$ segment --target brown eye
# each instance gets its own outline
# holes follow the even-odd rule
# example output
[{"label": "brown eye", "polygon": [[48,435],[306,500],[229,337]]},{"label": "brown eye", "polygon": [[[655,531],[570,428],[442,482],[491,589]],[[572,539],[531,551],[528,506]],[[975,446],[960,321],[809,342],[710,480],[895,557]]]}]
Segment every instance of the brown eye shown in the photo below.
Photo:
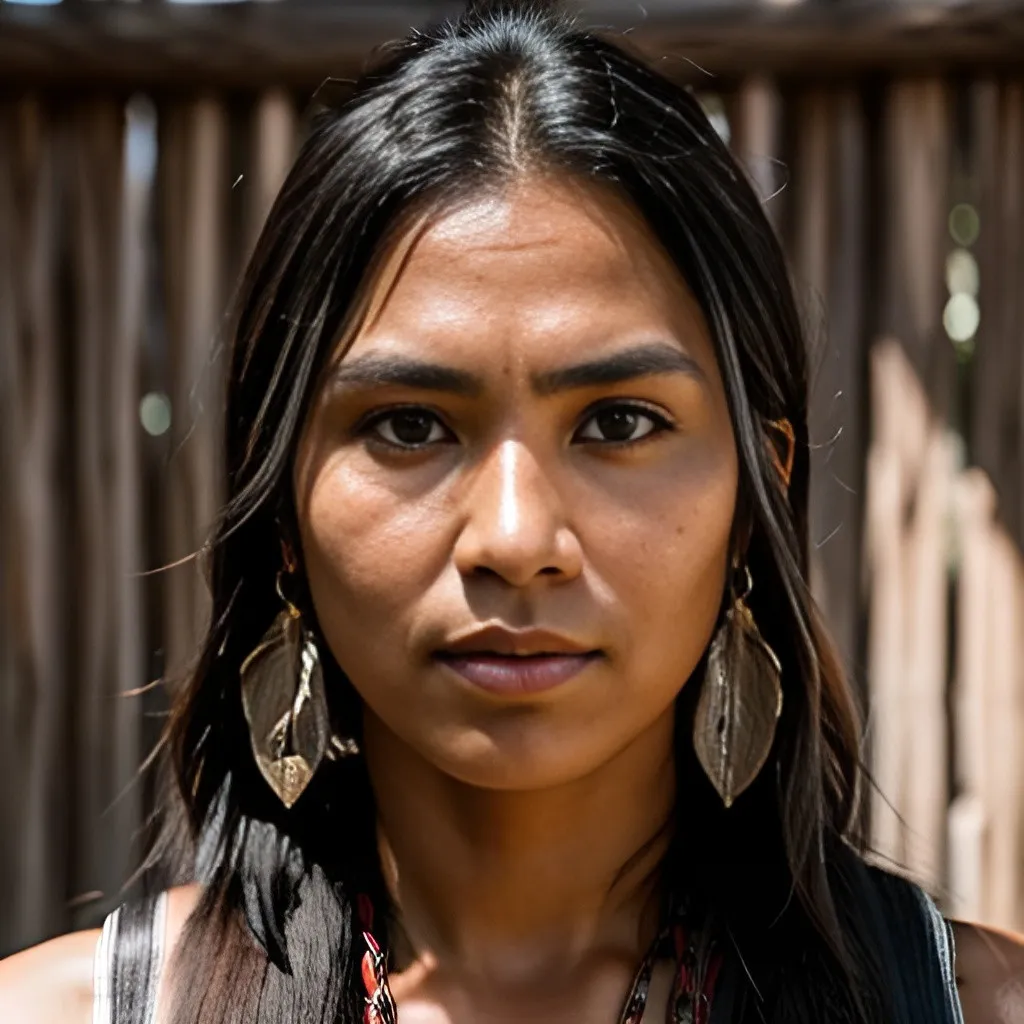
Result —
[{"label": "brown eye", "polygon": [[424,409],[411,408],[394,411],[377,418],[369,425],[370,430],[381,440],[396,447],[411,448],[421,447],[448,439],[449,434],[434,414]]},{"label": "brown eye", "polygon": [[588,418],[576,435],[577,439],[589,442],[599,442],[619,444],[642,440],[657,431],[669,429],[668,421],[647,409],[636,405],[616,404],[599,409]]}]

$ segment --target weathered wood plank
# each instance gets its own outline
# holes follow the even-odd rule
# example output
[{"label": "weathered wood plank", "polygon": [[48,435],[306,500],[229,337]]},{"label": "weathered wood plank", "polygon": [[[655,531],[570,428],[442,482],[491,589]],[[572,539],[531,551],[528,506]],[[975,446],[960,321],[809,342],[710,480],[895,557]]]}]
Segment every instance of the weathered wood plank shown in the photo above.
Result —
[{"label": "weathered wood plank", "polygon": [[903,709],[903,737],[907,776],[903,812],[906,829],[906,866],[918,878],[936,886],[944,878],[947,830],[946,819],[949,800],[947,719],[948,579],[947,527],[952,497],[953,459],[943,422],[931,420],[928,426],[928,444],[909,511],[905,543],[906,590],[904,668],[901,684]]},{"label": "weathered wood plank", "polygon": [[868,130],[859,95],[852,90],[817,89],[795,99],[789,133],[795,146],[790,169],[788,233],[796,288],[801,301],[811,346],[810,417],[812,450],[811,509],[813,589],[824,610],[845,666],[853,678],[863,684],[861,539],[863,510],[863,481],[866,441],[864,387],[867,373],[865,305],[867,238],[862,212],[869,200]]},{"label": "weathered wood plank", "polygon": [[990,805],[988,854],[986,868],[985,919],[1001,927],[1015,929],[1021,927],[1021,866],[1024,861],[1022,842],[1022,770],[1024,766],[1021,712],[1024,690],[1022,673],[1021,624],[1024,619],[1024,583],[1019,552],[1004,527],[994,522],[989,530],[992,549],[989,579],[991,594],[988,643],[992,652],[992,680],[986,740],[989,760],[988,779]]},{"label": "weathered wood plank", "polygon": [[971,91],[972,139],[968,169],[980,218],[980,233],[974,248],[979,264],[980,288],[978,297],[981,315],[971,366],[971,416],[969,431],[972,458],[989,473],[999,495],[999,515],[1018,544],[1024,543],[1024,350],[1021,333],[1024,312],[1024,82],[984,80],[975,84]]},{"label": "weathered wood plank", "polygon": [[246,184],[247,212],[245,227],[247,253],[253,246],[294,158],[298,137],[297,114],[291,96],[276,88],[261,96],[253,111],[250,156],[250,170]]},{"label": "weathered wood plank", "polygon": [[966,194],[960,198],[971,200],[979,213],[980,229],[977,240],[971,248],[979,267],[979,301],[981,316],[971,363],[970,383],[971,413],[967,428],[972,460],[985,471],[997,486],[1001,475],[1004,437],[1001,421],[1005,372],[1003,368],[1005,335],[1000,328],[999,306],[1004,285],[1005,268],[1002,257],[1002,234],[1005,229],[999,212],[1002,139],[1001,110],[1002,84],[987,75],[970,84],[968,91],[968,109],[971,129],[966,157]]},{"label": "weathered wood plank", "polygon": [[871,613],[868,641],[872,767],[879,790],[872,802],[872,836],[877,850],[911,871],[917,878],[935,884],[943,877],[948,805],[947,682],[947,559],[946,534],[954,466],[950,443],[930,409],[921,383],[901,344],[889,339],[874,346],[871,359],[872,406],[875,414],[874,433],[868,459],[868,562],[870,570]]},{"label": "weathered wood plank", "polygon": [[989,316],[995,316],[1001,337],[1001,386],[999,395],[986,395],[986,401],[995,401],[999,408],[1000,427],[1005,436],[996,486],[1000,493],[1000,512],[1009,534],[1020,545],[1024,544],[1024,454],[1021,447],[1024,442],[1024,79],[1005,82],[1003,88],[1000,135],[1002,147],[999,186],[1000,190],[998,215],[1001,232],[1002,290],[998,293],[989,292]]},{"label": "weathered wood plank", "polygon": [[831,443],[823,451],[817,494],[812,490],[812,523],[820,542],[839,529],[819,550],[827,586],[830,621],[853,683],[862,696],[866,684],[863,659],[864,601],[864,575],[862,567],[865,455],[869,439],[867,422],[868,303],[865,299],[873,285],[868,276],[869,227],[862,211],[871,207],[869,131],[861,94],[850,88],[843,88],[834,96],[831,158],[833,183],[830,196],[831,246],[828,274],[828,303],[827,314],[829,357],[822,362],[815,385],[812,417],[817,425],[817,437]]},{"label": "weathered wood plank", "polygon": [[69,183],[73,308],[68,328],[73,370],[75,481],[74,609],[77,657],[73,683],[75,855],[69,870],[72,895],[98,891],[114,904],[139,852],[130,841],[142,822],[142,794],[135,777],[141,762],[141,707],[123,695],[144,683],[143,611],[137,574],[141,568],[140,536],[142,512],[139,489],[138,392],[139,333],[121,319],[127,303],[138,307],[140,282],[125,253],[124,108],[116,101],[91,100],[74,107],[70,116],[73,148]]},{"label": "weathered wood plank", "polygon": [[882,191],[874,210],[879,226],[878,334],[900,340],[937,416],[945,417],[950,412],[955,375],[955,356],[941,323],[946,296],[944,273],[946,256],[953,126],[952,95],[948,82],[931,77],[920,79],[901,79],[891,84],[884,99],[880,165],[883,170]]},{"label": "weathered wood plank", "polygon": [[168,390],[172,405],[171,454],[163,485],[165,563],[182,563],[166,571],[164,636],[167,668],[173,678],[191,662],[208,612],[208,596],[200,572],[200,549],[212,526],[222,498],[221,465],[218,455],[222,413],[221,330],[225,304],[227,201],[231,184],[227,169],[228,119],[226,107],[211,97],[184,104],[175,104],[159,111],[165,127],[161,135],[162,231],[167,254],[164,279],[170,354]]},{"label": "weathered wood plank", "polygon": [[765,206],[765,210],[777,231],[781,231],[785,204],[788,198],[786,187],[789,172],[782,161],[783,115],[784,106],[775,81],[764,77],[755,77],[743,80],[735,91],[725,97],[726,109],[731,129],[730,147],[743,166]]},{"label": "weathered wood plank", "polygon": [[984,916],[984,897],[985,873],[984,869],[985,823],[984,811],[980,800],[972,794],[964,793],[955,798],[950,807],[948,819],[948,895],[943,904],[944,911],[952,918],[969,921],[981,921]]},{"label": "weathered wood plank", "polygon": [[2,448],[0,574],[5,614],[0,622],[0,648],[8,653],[0,664],[4,714],[0,719],[0,763],[6,795],[3,802],[3,834],[17,836],[4,877],[17,880],[5,896],[0,922],[0,952],[47,937],[66,927],[65,853],[69,845],[72,801],[69,788],[69,679],[75,665],[67,612],[75,597],[67,583],[68,531],[69,425],[62,396],[68,371],[59,336],[58,296],[59,176],[63,142],[45,108],[39,101],[28,100],[0,107],[3,146],[0,150],[0,368],[0,444]]},{"label": "weathered wood plank", "polygon": [[867,642],[867,656],[870,703],[868,738],[872,751],[871,768],[876,787],[871,790],[870,821],[873,850],[895,863],[905,863],[904,831],[899,815],[905,805],[906,775],[905,716],[903,698],[905,620],[907,607],[903,526],[907,471],[895,438],[920,416],[919,403],[902,354],[895,342],[875,345],[871,353],[871,393],[875,432],[867,455],[866,487],[865,557],[869,568],[870,615]]},{"label": "weathered wood plank", "polygon": [[[436,0],[328,3],[324,0],[193,5],[98,1],[45,7],[0,4],[0,78],[20,88],[33,84],[78,81],[93,87],[115,84],[188,89],[199,79],[207,86],[257,88],[277,84],[307,90],[327,76],[348,74],[361,63],[370,47],[432,20],[457,12],[463,4]],[[979,0],[971,4],[936,4],[927,0],[857,0],[853,2],[776,4],[763,0],[648,0],[643,6],[626,0],[593,0],[583,6],[585,20],[630,33],[639,44],[687,58],[677,64],[680,76],[703,79],[700,67],[734,78],[760,72],[793,76],[848,73],[851,68],[941,68],[977,64],[1019,66],[1024,45],[1024,4],[1019,0]]]},{"label": "weathered wood plank", "polygon": [[991,542],[997,497],[986,473],[975,468],[960,474],[955,502],[959,559],[956,608],[956,657],[952,704],[953,782],[959,793],[950,816],[950,847],[949,886],[952,898],[951,911],[971,920],[985,919],[991,878],[987,868],[987,839],[991,818],[1000,811],[993,803],[991,740],[991,721],[994,711],[993,651],[991,647],[992,560],[996,553]]},{"label": "weathered wood plank", "polygon": [[73,449],[75,501],[73,559],[67,570],[76,594],[75,609],[76,666],[70,719],[74,735],[73,758],[77,808],[74,842],[78,852],[71,870],[72,890],[93,889],[106,867],[94,833],[111,799],[106,768],[109,749],[117,743],[109,705],[113,647],[117,640],[117,624],[110,618],[115,582],[111,575],[112,541],[110,514],[109,444],[106,432],[109,404],[110,342],[117,285],[114,252],[119,241],[121,126],[117,104],[86,103],[73,109],[70,120],[71,159],[68,168],[70,249],[74,292],[69,334],[73,428],[68,439]]}]

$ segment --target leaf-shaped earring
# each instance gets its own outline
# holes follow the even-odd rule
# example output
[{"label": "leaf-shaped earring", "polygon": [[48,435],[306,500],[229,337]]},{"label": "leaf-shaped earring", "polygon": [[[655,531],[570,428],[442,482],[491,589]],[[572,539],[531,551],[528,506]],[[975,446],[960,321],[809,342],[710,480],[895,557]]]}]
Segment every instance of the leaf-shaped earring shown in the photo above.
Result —
[{"label": "leaf-shaped earring", "polygon": [[277,591],[285,606],[240,668],[242,705],[249,728],[253,752],[261,774],[286,808],[291,808],[308,785],[324,756],[331,758],[359,753],[355,740],[332,737],[322,668],[318,651],[312,636],[303,626],[300,612],[282,593],[280,571],[277,578]]},{"label": "leaf-shaped earring", "polygon": [[727,808],[755,779],[769,756],[782,706],[781,667],[777,657],[760,633],[745,599],[752,586],[749,568],[744,567],[746,586],[743,592],[733,596],[733,602],[709,649],[706,674],[695,714],[693,735],[696,754],[704,770]]}]

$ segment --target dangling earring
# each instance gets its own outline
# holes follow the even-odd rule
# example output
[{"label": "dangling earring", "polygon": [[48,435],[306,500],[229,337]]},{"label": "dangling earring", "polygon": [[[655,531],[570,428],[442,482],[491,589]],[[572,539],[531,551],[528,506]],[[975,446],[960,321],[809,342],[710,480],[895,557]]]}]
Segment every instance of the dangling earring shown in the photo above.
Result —
[{"label": "dangling earring", "polygon": [[739,594],[731,582],[732,603],[712,642],[707,659],[707,669],[695,715],[693,736],[696,754],[704,770],[727,808],[755,779],[769,756],[782,706],[781,666],[775,653],[762,637],[745,600],[753,585],[749,568],[744,566],[744,588]]},{"label": "dangling earring", "polygon": [[284,567],[277,573],[276,590],[285,606],[240,667],[242,705],[249,728],[253,752],[261,774],[286,808],[291,808],[306,788],[324,757],[348,756],[359,752],[358,744],[352,739],[341,740],[332,736],[322,668],[317,648],[310,632],[304,628],[300,612],[282,591],[282,574],[294,572],[296,564],[290,548],[283,542]]}]

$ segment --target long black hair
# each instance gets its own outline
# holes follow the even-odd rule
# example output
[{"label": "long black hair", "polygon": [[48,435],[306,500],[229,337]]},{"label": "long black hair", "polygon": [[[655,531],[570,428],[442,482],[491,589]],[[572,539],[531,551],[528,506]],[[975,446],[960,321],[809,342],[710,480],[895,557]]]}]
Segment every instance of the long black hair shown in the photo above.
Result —
[{"label": "long black hair", "polygon": [[[184,933],[174,967],[174,1023],[362,1021],[354,895],[366,891],[380,909],[377,929],[386,933],[388,901],[378,859],[371,787],[360,759],[324,763],[298,804],[287,812],[263,783],[253,762],[240,700],[239,667],[280,609],[275,591],[281,535],[294,529],[292,472],[298,437],[326,360],[351,324],[373,267],[413,214],[428,213],[532,173],[559,174],[617,189],[642,215],[697,298],[708,321],[727,392],[741,468],[738,515],[750,537],[747,557],[756,585],[749,604],[782,665],[785,702],[771,758],[753,787],[727,812],[700,771],[687,736],[699,679],[677,701],[679,798],[664,876],[740,970],[738,1020],[909,1022],[898,973],[886,967],[884,922],[852,828],[859,784],[857,715],[808,590],[808,360],[784,258],[759,199],[691,94],[612,41],[585,31],[546,3],[473,3],[464,15],[389,46],[344,97],[319,111],[254,249],[240,292],[230,355],[224,450],[229,497],[207,549],[213,611],[195,671],[176,701],[167,734],[177,783],[168,818],[170,831],[206,884]],[[322,643],[332,710],[341,734],[359,733],[360,703]],[[788,494],[778,486],[768,447],[769,422],[785,418],[795,431],[795,455]]]}]

